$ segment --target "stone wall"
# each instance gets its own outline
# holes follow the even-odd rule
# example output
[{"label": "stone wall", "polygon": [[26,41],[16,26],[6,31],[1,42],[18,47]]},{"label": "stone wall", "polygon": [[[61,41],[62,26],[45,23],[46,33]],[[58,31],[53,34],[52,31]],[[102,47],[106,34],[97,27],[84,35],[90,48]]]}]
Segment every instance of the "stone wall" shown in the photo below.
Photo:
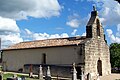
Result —
[{"label": "stone wall", "polygon": [[59,64],[57,65],[62,64],[60,65],[64,64],[62,65],[66,64],[69,65],[75,62],[76,64],[83,63],[83,55],[79,55],[82,53],[78,53],[79,49],[79,47],[77,46],[69,46],[67,47],[54,47],[48,48],[28,49],[18,50],[14,50],[4,51],[3,57],[2,61],[3,59],[4,65],[4,70],[7,70],[5,69],[12,71],[17,71],[22,68],[24,68],[22,67],[26,64],[42,64],[42,54],[45,53],[46,55],[46,64],[52,64],[56,65]]},{"label": "stone wall", "polygon": [[[70,66],[65,66],[55,65],[42,65],[43,71],[43,75],[46,76],[47,72],[46,74],[47,70],[47,67],[49,66],[50,67],[50,71],[52,76],[57,77],[57,76],[62,77],[71,78],[72,76],[72,65]],[[38,74],[39,72],[39,65],[33,65],[32,67],[32,71],[34,74]],[[24,71],[25,73],[29,73],[30,71],[30,65],[25,65],[24,67]]]},{"label": "stone wall", "polygon": [[[97,27],[96,21],[92,26],[92,31],[93,37],[85,43],[85,67],[84,65],[85,74],[91,73],[94,77],[95,76],[98,74],[98,66],[100,70],[100,67],[98,65],[98,61],[101,61],[102,64],[100,65],[102,66],[101,69],[101,74],[103,75],[107,75],[111,73],[111,69],[110,60],[109,48],[105,40],[104,36],[104,32],[102,26],[100,26],[100,36],[97,36],[96,27],[97,29],[96,25]],[[97,20],[97,16],[96,19],[94,20]]]}]

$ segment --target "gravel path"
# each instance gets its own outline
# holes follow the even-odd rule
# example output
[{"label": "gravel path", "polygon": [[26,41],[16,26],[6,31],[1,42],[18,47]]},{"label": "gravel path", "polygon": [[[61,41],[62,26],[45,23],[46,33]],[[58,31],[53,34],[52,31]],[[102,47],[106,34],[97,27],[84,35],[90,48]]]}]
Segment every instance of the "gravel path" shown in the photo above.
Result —
[{"label": "gravel path", "polygon": [[100,77],[100,80],[120,80],[120,74],[112,73],[111,75],[105,76]]}]

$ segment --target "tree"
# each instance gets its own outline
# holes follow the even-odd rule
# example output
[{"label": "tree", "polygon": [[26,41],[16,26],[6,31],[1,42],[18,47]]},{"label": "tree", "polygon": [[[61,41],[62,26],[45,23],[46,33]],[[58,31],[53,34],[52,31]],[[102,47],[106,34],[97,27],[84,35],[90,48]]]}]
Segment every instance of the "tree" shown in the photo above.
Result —
[{"label": "tree", "polygon": [[110,48],[109,46],[110,52],[110,60],[112,68],[116,68],[114,67],[120,68],[120,44],[116,43],[114,43],[110,44]]}]

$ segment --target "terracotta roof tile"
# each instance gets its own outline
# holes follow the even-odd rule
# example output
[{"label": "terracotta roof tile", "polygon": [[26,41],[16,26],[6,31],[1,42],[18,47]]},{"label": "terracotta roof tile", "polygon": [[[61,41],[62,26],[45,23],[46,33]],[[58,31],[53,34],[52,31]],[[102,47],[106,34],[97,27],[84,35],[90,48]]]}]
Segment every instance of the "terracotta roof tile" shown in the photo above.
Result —
[{"label": "terracotta roof tile", "polygon": [[26,42],[22,42],[11,46],[4,50],[18,49],[20,49],[33,48],[46,47],[60,46],[71,45],[79,44],[86,39],[87,39],[87,38],[83,36],[84,37],[76,37],[62,38],[51,39],[43,40],[39,40]]}]

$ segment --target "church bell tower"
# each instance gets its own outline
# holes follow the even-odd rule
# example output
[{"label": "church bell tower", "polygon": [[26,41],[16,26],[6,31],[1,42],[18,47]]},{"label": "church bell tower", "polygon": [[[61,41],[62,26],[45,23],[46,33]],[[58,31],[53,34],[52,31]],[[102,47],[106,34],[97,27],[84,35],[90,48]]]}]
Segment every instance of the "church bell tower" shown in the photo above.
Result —
[{"label": "church bell tower", "polygon": [[93,38],[98,37],[100,37],[105,34],[101,34],[103,33],[103,29],[99,19],[97,10],[96,9],[94,5],[93,7],[93,11],[91,12],[91,16],[89,21],[88,22],[87,26],[86,27],[86,37],[88,38],[92,38],[95,37]]}]

